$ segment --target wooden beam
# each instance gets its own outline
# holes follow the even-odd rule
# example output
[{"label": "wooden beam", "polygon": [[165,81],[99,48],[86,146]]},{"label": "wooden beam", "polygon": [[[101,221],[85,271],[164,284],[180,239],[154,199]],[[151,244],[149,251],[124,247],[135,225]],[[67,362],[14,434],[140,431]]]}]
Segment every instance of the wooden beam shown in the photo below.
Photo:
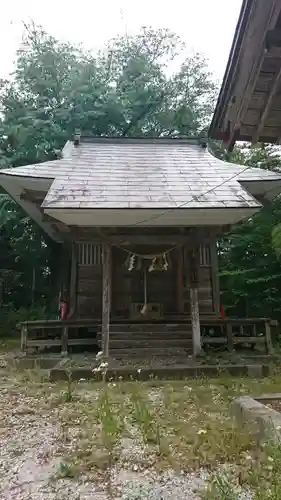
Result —
[{"label": "wooden beam", "polygon": [[[247,84],[243,92],[240,104],[237,108],[235,114],[235,118],[232,118],[230,125],[228,140],[226,142],[226,147],[228,151],[232,151],[238,138],[239,138],[241,125],[246,112],[259,76],[266,52],[263,50],[261,55],[259,55],[256,57],[248,75],[247,76]],[[259,49],[256,49],[257,54]]]},{"label": "wooden beam", "polygon": [[57,230],[60,232],[66,233],[70,233],[70,228],[64,223],[47,214],[44,213],[44,209],[43,209],[40,207],[38,207],[42,214],[42,219],[44,222],[48,222],[51,224],[55,225]]},{"label": "wooden beam", "polygon": [[20,199],[26,201],[33,203],[38,203],[41,205],[46,196],[46,191],[38,191],[28,190],[24,190],[20,195]]},{"label": "wooden beam", "polygon": [[273,48],[276,48],[281,47],[281,32],[280,28],[269,30],[266,35],[265,40],[265,44],[268,51],[269,51]]},{"label": "wooden beam", "polygon": [[270,91],[269,90],[267,101],[261,113],[259,123],[252,139],[252,143],[254,144],[258,143],[260,137],[262,133],[264,126],[266,120],[271,108],[273,100],[275,97],[277,93],[280,86],[281,80],[281,66],[280,68],[277,72],[272,83]]},{"label": "wooden beam", "polygon": [[265,2],[252,2],[252,6],[254,14],[254,21],[250,22],[249,27],[246,31],[245,38],[243,44],[243,55],[238,63],[239,73],[238,78],[236,77],[235,93],[234,95],[237,99],[237,103],[235,107],[235,111],[230,118],[232,125],[229,140],[229,148],[235,144],[235,136],[237,128],[240,128],[246,113],[262,67],[267,50],[265,42],[266,38],[265,36],[268,31],[274,29],[280,13],[280,4],[274,0],[268,0]]},{"label": "wooden beam", "polygon": [[[239,337],[234,336],[232,342],[233,340],[233,346],[235,346],[235,344],[247,344],[245,343],[254,344],[265,344],[265,338],[264,336],[256,337],[247,336]],[[209,344],[224,344],[228,342],[228,340],[226,336],[222,337],[211,337],[203,336],[202,339],[202,343]]]},{"label": "wooden beam", "polygon": [[240,133],[240,128],[238,127],[234,127],[230,134],[228,139],[225,144],[226,148],[229,152],[233,151],[235,144],[239,137]]},{"label": "wooden beam", "polygon": [[111,235],[105,236],[112,245],[124,246],[125,247],[137,245],[150,245],[155,246],[160,245],[164,245],[168,246],[188,244],[191,242],[194,244],[195,239],[198,244],[209,241],[210,237],[208,231],[200,231],[193,232],[193,231],[184,235],[183,234],[167,235],[152,235],[146,234],[128,235]]},{"label": "wooden beam", "polygon": [[137,235],[109,235],[108,238],[111,243],[117,245],[126,247],[132,245],[173,245],[182,244],[186,242],[188,237],[187,235],[145,235],[139,234]]},{"label": "wooden beam", "polygon": [[255,195],[255,197],[259,203],[260,203],[265,207],[270,207],[272,206],[272,202],[266,198],[265,197],[264,195]]},{"label": "wooden beam", "polygon": [[102,255],[103,259],[103,276],[102,299],[102,349],[104,358],[109,358],[109,333],[110,319],[111,297],[111,245],[107,242],[103,242],[103,251]]},{"label": "wooden beam", "polygon": [[197,356],[201,354],[202,347],[201,342],[201,331],[200,327],[199,306],[198,298],[199,260],[199,250],[197,247],[193,247],[189,252],[190,278],[190,303],[191,323],[192,327],[193,349],[193,355]]}]

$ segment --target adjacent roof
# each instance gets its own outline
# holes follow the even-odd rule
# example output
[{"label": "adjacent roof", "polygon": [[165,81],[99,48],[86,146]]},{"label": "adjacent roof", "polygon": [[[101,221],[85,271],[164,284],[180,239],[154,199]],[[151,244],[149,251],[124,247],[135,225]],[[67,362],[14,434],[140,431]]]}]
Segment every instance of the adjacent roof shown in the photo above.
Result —
[{"label": "adjacent roof", "polygon": [[171,210],[186,209],[250,209],[249,215],[262,206],[253,196],[262,195],[270,199],[281,191],[281,174],[224,162],[214,157],[210,152],[195,141],[176,139],[113,139],[107,138],[95,139],[83,138],[77,147],[69,140],[63,151],[64,159],[0,171],[0,182],[13,197],[12,188],[16,185],[22,189],[45,189],[46,195],[42,205],[44,211],[56,217],[59,212],[81,209],[98,210],[118,209],[149,210],[166,209]]},{"label": "adjacent roof", "polygon": [[210,137],[224,140],[231,150],[236,140],[259,142],[278,142],[281,135],[281,44],[281,0],[243,0],[241,9],[222,85],[211,125],[209,131]]}]

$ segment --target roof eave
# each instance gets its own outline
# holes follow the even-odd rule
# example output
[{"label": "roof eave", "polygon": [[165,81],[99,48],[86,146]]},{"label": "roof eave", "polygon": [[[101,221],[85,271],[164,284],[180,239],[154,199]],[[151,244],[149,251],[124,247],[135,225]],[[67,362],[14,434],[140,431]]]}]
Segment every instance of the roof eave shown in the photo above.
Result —
[{"label": "roof eave", "polygon": [[[52,224],[44,219],[43,213],[38,209],[34,203],[27,201],[21,196],[25,190],[19,181],[21,180],[15,176],[1,175],[1,186],[3,189],[22,209],[43,231],[47,233],[50,238],[57,242],[62,242],[62,236],[59,232],[55,230]],[[19,182],[14,182],[16,178]]]},{"label": "roof eave", "polygon": [[245,37],[246,27],[248,23],[254,2],[254,0],[243,0],[243,1],[236,27],[232,44],[222,84],[216,106],[208,134],[210,138],[225,140],[225,133],[223,133],[219,125],[224,119],[227,108],[229,95],[231,96],[234,84],[234,79],[243,41]]}]

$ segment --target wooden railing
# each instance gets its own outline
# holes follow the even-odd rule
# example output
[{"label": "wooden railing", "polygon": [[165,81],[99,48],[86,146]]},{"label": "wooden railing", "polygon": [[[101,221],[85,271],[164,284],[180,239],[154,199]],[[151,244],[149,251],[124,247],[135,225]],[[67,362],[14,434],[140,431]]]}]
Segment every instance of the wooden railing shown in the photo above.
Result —
[{"label": "wooden railing", "polygon": [[[235,349],[235,346],[240,344],[263,345],[267,353],[273,354],[272,335],[272,328],[277,326],[277,322],[273,321],[268,318],[250,318],[236,319],[228,318],[224,320],[211,317],[205,318],[200,317],[201,337],[203,346],[224,345],[230,353]],[[68,346],[79,345],[95,345],[97,342],[96,335],[85,337],[78,336],[78,328],[93,328],[97,333],[99,328],[99,323],[93,319],[76,319],[74,320],[47,320],[27,321],[18,325],[21,331],[21,347],[24,352],[28,348],[35,348],[56,346],[60,346],[63,353],[67,353]],[[182,325],[184,329],[184,323]]]},{"label": "wooden railing", "polygon": [[[77,320],[45,320],[27,321],[19,324],[18,326],[21,332],[21,349],[24,351],[30,348],[40,348],[56,346],[61,347],[62,353],[67,353],[68,349],[68,346],[79,345],[92,345],[96,344],[96,337],[81,337],[77,335],[79,328],[96,328],[97,324],[93,319],[81,319]],[[74,330],[76,335],[73,337],[68,334]],[[29,334],[31,334],[32,338],[29,338]]]},{"label": "wooden railing", "polygon": [[202,338],[202,345],[221,345],[225,344],[229,352],[231,352],[235,349],[235,345],[244,344],[249,344],[254,345],[261,344],[265,346],[267,353],[272,354],[273,352],[272,337],[271,333],[272,327],[277,327],[277,322],[267,318],[246,318],[240,319],[230,318],[224,319],[208,318],[208,319],[200,321]]}]

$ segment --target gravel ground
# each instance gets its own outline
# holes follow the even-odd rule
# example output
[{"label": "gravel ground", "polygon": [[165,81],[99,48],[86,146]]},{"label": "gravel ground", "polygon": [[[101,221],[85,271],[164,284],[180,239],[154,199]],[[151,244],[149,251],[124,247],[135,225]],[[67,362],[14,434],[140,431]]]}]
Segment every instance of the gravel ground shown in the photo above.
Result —
[{"label": "gravel ground", "polygon": [[275,399],[277,400],[273,400],[261,401],[262,403],[263,404],[271,409],[273,409],[280,413],[281,413],[281,400]]},{"label": "gravel ground", "polygon": [[[120,485],[117,490],[121,493],[117,498],[121,500],[198,500],[202,498],[200,494],[206,487],[208,477],[208,473],[202,470],[186,474],[176,474],[172,471],[168,471],[162,474],[151,473],[150,477],[146,477],[135,474],[133,477],[131,473],[123,472],[116,479],[116,483]],[[243,492],[237,491],[239,500],[252,500],[251,494]]]},{"label": "gravel ground", "polygon": [[[1,477],[0,498],[4,500],[109,500],[113,499],[120,500],[177,500],[199,500],[201,497],[198,491],[204,489],[208,475],[205,471],[201,470],[187,474],[176,474],[173,470],[162,474],[152,470],[148,470],[140,472],[123,469],[113,469],[110,482],[99,481],[91,482],[86,478],[72,479],[54,479],[62,457],[55,455],[58,451],[56,441],[57,428],[45,419],[38,416],[30,423],[24,414],[20,417],[11,415],[9,423],[11,427],[11,434],[1,441],[0,452],[1,453],[0,470]],[[124,443],[128,450],[128,457],[141,452],[138,448],[134,449],[131,443]],[[241,494],[239,498],[243,500],[251,500],[251,495]],[[113,495],[108,494],[109,484]]]},{"label": "gravel ground", "polygon": [[[202,469],[187,473],[177,473],[173,471],[160,472],[152,467],[144,469],[136,465],[138,457],[146,453],[133,439],[124,438],[121,444],[122,451],[121,455],[122,461],[111,470],[110,478],[106,472],[98,471],[93,477],[80,475],[76,478],[58,478],[58,472],[65,457],[66,448],[62,446],[62,429],[58,417],[63,410],[51,402],[56,389],[47,382],[32,383],[5,371],[5,361],[0,359],[0,432],[0,500],[7,500],[172,500],[201,500],[199,491],[207,487],[208,473]],[[152,390],[148,396],[151,401],[158,405],[158,390]],[[87,396],[93,400],[97,397],[97,391],[83,392],[83,398]],[[238,500],[252,500],[251,494],[241,493]],[[82,424],[78,419],[78,424],[72,420],[73,429],[81,429]],[[70,445],[75,442],[75,434],[72,435]]]}]

